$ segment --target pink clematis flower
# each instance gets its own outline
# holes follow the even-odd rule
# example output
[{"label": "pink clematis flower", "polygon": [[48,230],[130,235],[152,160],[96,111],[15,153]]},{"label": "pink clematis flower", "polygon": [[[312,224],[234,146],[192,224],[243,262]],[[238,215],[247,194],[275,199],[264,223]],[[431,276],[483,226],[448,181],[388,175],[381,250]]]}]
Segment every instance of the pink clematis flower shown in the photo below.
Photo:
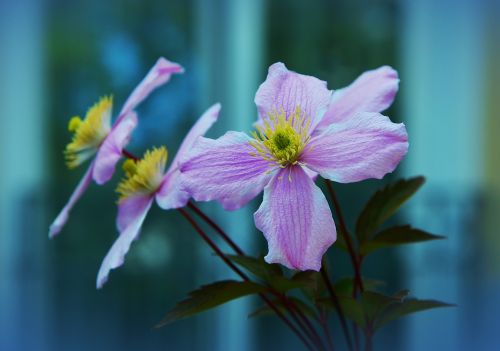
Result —
[{"label": "pink clematis flower", "polygon": [[51,225],[49,231],[50,239],[59,233],[67,221],[72,208],[85,191],[92,179],[99,185],[106,183],[113,175],[116,164],[122,156],[123,149],[130,140],[130,135],[137,125],[137,115],[133,110],[155,89],[169,81],[172,74],[183,72],[183,68],[178,64],[169,61],[164,58],[160,58],[141,82],[134,90],[126,101],[113,126],[111,122],[112,99],[106,96],[89,109],[84,120],[74,116],[70,121],[68,128],[74,134],[72,142],[67,145],[65,152],[68,168],[75,168],[90,158],[94,157],[89,167],[65,206]]},{"label": "pink clematis flower", "polygon": [[386,174],[393,171],[407,151],[408,145],[405,125],[393,123],[379,112],[391,104],[398,87],[397,73],[388,66],[365,73],[350,86],[334,94],[326,88],[326,83],[315,78],[290,71],[281,62],[271,65],[266,81],[258,88],[255,99],[260,117],[256,124],[257,131],[251,137],[244,133],[231,131],[217,139],[199,138],[188,157],[181,162],[181,171],[184,177],[183,186],[198,201],[218,200],[226,210],[238,209],[264,190],[263,203],[254,215],[256,227],[262,231],[268,242],[269,252],[265,258],[268,263],[280,263],[292,269],[318,271],[321,267],[321,257],[336,239],[336,231],[331,212],[325,197],[313,180],[317,172],[324,178],[343,183],[354,182],[370,178],[381,178]]},{"label": "pink clematis flower", "polygon": [[164,210],[184,207],[191,196],[181,188],[181,174],[179,170],[179,161],[190,149],[197,138],[205,134],[217,119],[220,111],[220,104],[215,104],[204,113],[187,134],[168,170],[164,172],[167,160],[167,150],[163,147],[155,148],[151,151],[147,151],[140,161],[127,160],[124,166],[126,177],[118,186],[117,190],[120,195],[117,222],[117,227],[120,234],[101,264],[97,279],[97,288],[101,288],[107,280],[110,271],[122,265],[126,254],[129,250],[131,243],[138,238],[142,224],[154,200]]}]

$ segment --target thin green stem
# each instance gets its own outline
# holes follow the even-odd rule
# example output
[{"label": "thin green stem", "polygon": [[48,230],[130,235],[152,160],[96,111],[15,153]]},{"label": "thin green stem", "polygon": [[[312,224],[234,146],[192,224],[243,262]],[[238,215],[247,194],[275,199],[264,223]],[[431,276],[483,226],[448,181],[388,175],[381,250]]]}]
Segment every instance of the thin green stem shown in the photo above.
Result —
[{"label": "thin green stem", "polygon": [[[189,213],[181,208],[177,210],[183,215],[183,216],[192,226],[195,230],[201,237],[228,266],[238,275],[245,281],[250,281],[250,279],[229,260],[218,247],[199,226],[189,214]],[[313,351],[314,349],[307,339],[301,333],[288,319],[279,309],[268,297],[261,293],[259,295],[266,303],[278,316],[299,338],[304,344],[308,350]]]},{"label": "thin green stem", "polygon": [[339,319],[347,344],[349,350],[352,351],[353,347],[352,342],[347,324],[346,319],[339,301],[338,297],[335,292],[326,270],[326,263],[324,260],[321,269],[321,274],[331,298],[333,304],[337,312]]}]

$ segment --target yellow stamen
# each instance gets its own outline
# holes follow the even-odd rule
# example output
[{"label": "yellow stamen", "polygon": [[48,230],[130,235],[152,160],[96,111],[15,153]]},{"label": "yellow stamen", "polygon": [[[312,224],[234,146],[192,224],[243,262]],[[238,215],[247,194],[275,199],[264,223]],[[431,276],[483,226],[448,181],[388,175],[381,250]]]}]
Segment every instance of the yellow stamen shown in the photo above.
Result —
[{"label": "yellow stamen", "polygon": [[297,106],[296,110],[287,117],[284,111],[269,113],[268,120],[265,120],[263,127],[258,126],[256,131],[251,133],[254,139],[249,143],[255,148],[256,152],[251,155],[262,157],[265,160],[270,162],[272,166],[277,166],[284,168],[290,165],[295,165],[299,163],[299,157],[310,140],[308,133],[310,122]]},{"label": "yellow stamen", "polygon": [[103,97],[87,111],[84,121],[77,116],[70,119],[68,126],[68,130],[74,133],[72,140],[66,147],[65,151],[66,161],[69,168],[75,168],[86,160],[94,155],[98,147],[110,131],[111,125],[112,97]]},{"label": "yellow stamen", "polygon": [[119,184],[116,190],[120,195],[119,202],[120,202],[129,197],[140,194],[152,194],[158,189],[162,182],[167,160],[167,149],[163,146],[159,148],[153,148],[151,151],[147,150],[142,159],[136,162],[131,160],[132,163],[125,162],[123,166],[127,175]]}]

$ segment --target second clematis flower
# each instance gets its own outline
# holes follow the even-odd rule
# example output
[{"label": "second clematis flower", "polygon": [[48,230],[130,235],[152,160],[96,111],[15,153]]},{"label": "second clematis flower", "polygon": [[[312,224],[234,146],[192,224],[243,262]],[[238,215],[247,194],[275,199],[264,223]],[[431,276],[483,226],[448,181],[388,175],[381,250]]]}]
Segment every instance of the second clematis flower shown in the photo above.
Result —
[{"label": "second clematis flower", "polygon": [[137,125],[137,116],[134,110],[153,90],[169,81],[172,74],[183,72],[183,68],[178,64],[169,61],[161,57],[150,70],[146,76],[134,90],[126,101],[113,125],[111,125],[112,99],[108,97],[103,98],[89,109],[84,120],[74,116],[70,121],[68,127],[69,131],[74,133],[72,142],[68,144],[65,150],[66,161],[69,168],[75,168],[89,159],[93,158],[90,165],[68,202],[51,225],[49,231],[49,237],[53,237],[59,233],[67,221],[71,210],[77,201],[81,197],[92,180],[101,185],[109,181],[114,172],[116,164],[122,156],[122,151],[130,139],[130,135]]},{"label": "second clematis flower", "polygon": [[190,149],[197,138],[205,134],[216,121],[220,111],[220,104],[215,104],[203,114],[187,134],[169,168],[165,173],[167,158],[167,151],[165,147],[155,148],[151,151],[147,151],[142,159],[137,161],[130,159],[124,163],[124,169],[127,177],[118,185],[117,191],[120,195],[118,210],[117,227],[120,234],[104,259],[99,270],[97,280],[97,288],[101,288],[107,280],[110,271],[122,265],[126,254],[129,250],[131,243],[138,238],[142,224],[154,200],[164,210],[184,207],[191,196],[181,188],[181,180],[179,168],[179,161]]},{"label": "second clematis flower", "polygon": [[218,139],[199,138],[188,157],[181,161],[184,188],[198,201],[218,200],[227,211],[240,208],[264,190],[263,201],[254,216],[256,227],[262,231],[268,242],[269,252],[265,258],[268,263],[279,263],[291,269],[319,271],[322,257],[336,239],[336,229],[326,198],[313,180],[318,173],[324,178],[343,183],[355,182],[370,178],[381,178],[386,174],[393,171],[409,149],[405,125],[393,123],[379,112],[391,104],[398,87],[397,73],[388,66],[364,73],[350,86],[332,95],[325,82],[313,77],[290,71],[281,62],[271,65],[266,81],[258,89],[255,99],[259,114],[255,132],[249,136],[245,133],[230,131]]}]

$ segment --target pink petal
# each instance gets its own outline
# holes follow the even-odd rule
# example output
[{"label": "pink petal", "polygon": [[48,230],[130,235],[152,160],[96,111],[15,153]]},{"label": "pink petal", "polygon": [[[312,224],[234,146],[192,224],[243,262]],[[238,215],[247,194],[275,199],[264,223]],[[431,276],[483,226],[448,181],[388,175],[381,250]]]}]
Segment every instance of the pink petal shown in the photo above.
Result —
[{"label": "pink petal", "polygon": [[183,177],[182,184],[186,191],[190,193],[196,201],[205,201],[218,200],[226,210],[232,210],[240,208],[260,193],[271,177],[269,163],[258,156],[250,155],[256,150],[248,143],[251,139],[246,134],[239,132],[229,132],[216,140],[200,137],[194,145],[186,160],[182,160],[180,167]]},{"label": "pink petal", "polygon": [[268,75],[265,82],[260,85],[255,97],[255,101],[260,115],[259,120],[267,118],[268,113],[275,111],[279,111],[284,110],[288,116],[295,111],[298,105],[301,110],[307,117],[312,118],[311,127],[311,132],[323,115],[331,99],[331,91],[327,89],[326,82],[320,80],[314,77],[300,74],[288,70],[283,63],[276,63],[269,67]]},{"label": "pink petal", "polygon": [[333,123],[342,121],[353,116],[359,112],[381,112],[389,107],[392,103],[398,90],[399,80],[397,72],[389,66],[384,66],[377,69],[365,72],[356,79],[352,84],[345,88],[334,91],[332,102],[317,128],[325,128]]},{"label": "pink petal", "polygon": [[152,196],[148,194],[143,194],[135,196],[122,200],[118,206],[117,224],[117,228],[119,232],[123,232],[135,219],[138,213],[142,213],[146,207],[148,207],[151,200]]},{"label": "pink petal", "polygon": [[341,123],[333,124],[321,134],[312,139],[308,147],[308,151],[303,154],[301,161],[325,178],[342,183],[354,182],[372,178],[381,179],[384,175],[393,171],[407,152],[408,146],[408,137],[404,124],[391,123],[390,119],[378,113],[361,112]]},{"label": "pink petal", "polygon": [[336,239],[336,230],[330,209],[324,195],[300,166],[294,166],[280,171],[264,189],[264,200],[254,216],[256,227],[263,232],[268,242],[269,251],[265,259],[267,263],[280,263],[291,269],[320,271],[321,261],[323,255]]},{"label": "pink petal", "polygon": [[96,183],[101,185],[110,180],[115,170],[116,163],[119,161],[122,156],[122,150],[129,142],[131,133],[137,127],[137,115],[134,111],[130,111],[119,123],[115,125],[101,145],[97,153],[95,161],[95,166],[93,172],[93,177]]},{"label": "pink petal", "polygon": [[111,270],[119,267],[124,263],[124,258],[128,251],[132,242],[137,239],[140,232],[141,227],[153,201],[153,197],[149,197],[149,201],[145,203],[141,202],[142,206],[138,206],[134,211],[129,212],[130,217],[128,220],[129,225],[121,232],[103,261],[99,270],[96,284],[98,289],[104,285],[108,279],[109,273]]},{"label": "pink petal", "polygon": [[131,111],[135,109],[137,105],[141,103],[153,90],[169,81],[172,75],[176,73],[183,73],[183,68],[179,64],[169,61],[162,57],[161,57],[151,69],[146,76],[131,94],[125,103],[115,124],[127,114]]},{"label": "pink petal", "polygon": [[208,130],[217,120],[221,108],[220,104],[215,104],[204,113],[193,126],[185,137],[177,153],[168,170],[161,187],[156,196],[157,203],[161,208],[166,209],[177,208],[184,207],[191,196],[181,187],[181,176],[178,163],[190,150],[198,137],[203,136]]},{"label": "pink petal", "polygon": [[52,238],[59,233],[67,221],[71,210],[80,197],[81,197],[87,188],[91,181],[94,166],[94,162],[92,162],[81,180],[71,196],[68,202],[51,225],[49,229],[49,238]]}]

